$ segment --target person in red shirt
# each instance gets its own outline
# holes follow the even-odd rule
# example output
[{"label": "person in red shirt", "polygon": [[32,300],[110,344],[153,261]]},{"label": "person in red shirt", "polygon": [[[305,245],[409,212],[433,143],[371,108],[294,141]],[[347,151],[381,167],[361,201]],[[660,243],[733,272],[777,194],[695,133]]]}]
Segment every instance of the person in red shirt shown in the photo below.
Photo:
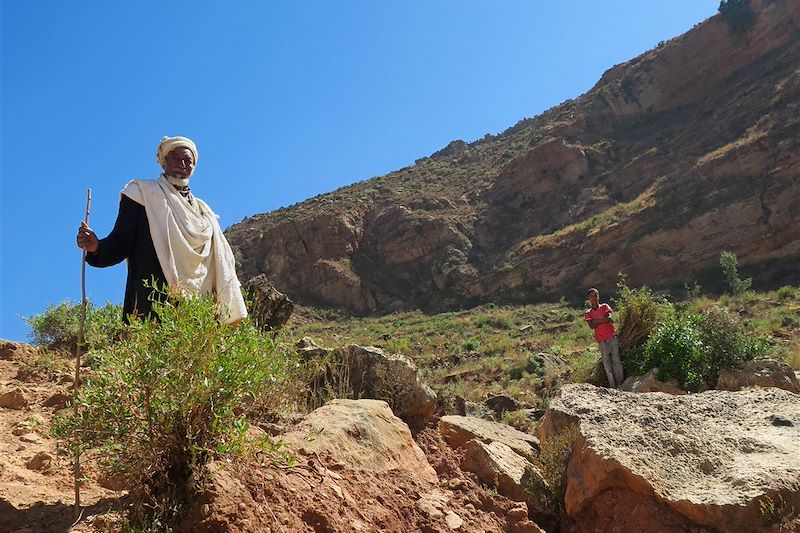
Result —
[{"label": "person in red shirt", "polygon": [[606,303],[599,304],[599,292],[596,288],[592,288],[586,293],[591,307],[586,311],[585,316],[588,325],[592,328],[602,356],[603,365],[611,388],[618,388],[622,383],[624,376],[619,353],[619,345],[618,340],[611,316],[613,309]]}]

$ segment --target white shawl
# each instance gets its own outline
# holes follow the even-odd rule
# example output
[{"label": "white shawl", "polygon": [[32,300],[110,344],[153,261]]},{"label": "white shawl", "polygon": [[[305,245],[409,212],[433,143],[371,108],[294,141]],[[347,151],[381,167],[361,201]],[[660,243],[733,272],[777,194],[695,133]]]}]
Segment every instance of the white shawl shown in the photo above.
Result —
[{"label": "white shawl", "polygon": [[236,273],[233,253],[218,223],[218,216],[201,200],[193,196],[192,204],[171,185],[162,174],[157,180],[133,180],[127,184],[122,193],[145,207],[152,239],[161,268],[169,286],[197,294],[215,293],[222,322],[228,324],[237,322],[247,316],[247,312]]}]

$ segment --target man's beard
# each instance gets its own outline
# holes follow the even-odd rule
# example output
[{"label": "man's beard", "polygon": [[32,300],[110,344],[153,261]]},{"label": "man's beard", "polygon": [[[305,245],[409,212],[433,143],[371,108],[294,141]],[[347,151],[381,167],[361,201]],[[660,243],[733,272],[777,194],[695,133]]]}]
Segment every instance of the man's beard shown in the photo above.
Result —
[{"label": "man's beard", "polygon": [[174,176],[166,175],[165,176],[168,182],[173,186],[182,188],[187,187],[190,179],[190,177],[182,178]]}]

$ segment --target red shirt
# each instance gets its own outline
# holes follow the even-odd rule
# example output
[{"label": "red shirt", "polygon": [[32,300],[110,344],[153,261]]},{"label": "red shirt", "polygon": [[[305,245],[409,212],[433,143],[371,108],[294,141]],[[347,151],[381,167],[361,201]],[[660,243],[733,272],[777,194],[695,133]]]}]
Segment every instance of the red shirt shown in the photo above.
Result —
[{"label": "red shirt", "polygon": [[[598,325],[594,330],[595,338],[598,343],[603,342],[612,338],[616,335],[616,332],[613,323],[609,322]],[[594,320],[604,318],[610,318],[613,310],[608,304],[604,303],[599,305],[597,309],[590,309],[586,311],[585,316],[586,321]]]}]

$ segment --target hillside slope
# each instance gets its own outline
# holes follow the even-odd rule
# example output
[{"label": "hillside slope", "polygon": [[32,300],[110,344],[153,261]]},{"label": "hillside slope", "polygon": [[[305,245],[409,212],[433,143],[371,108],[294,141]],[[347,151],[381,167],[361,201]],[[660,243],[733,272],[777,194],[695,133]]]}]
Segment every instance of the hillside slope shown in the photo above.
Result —
[{"label": "hillside slope", "polygon": [[772,284],[800,281],[796,264],[800,254],[800,75],[800,3],[795,0],[751,0],[754,16],[744,32],[733,30],[729,20],[718,14],[689,32],[605,73],[592,90],[535,118],[524,120],[498,136],[489,136],[470,144],[458,141],[407,168],[322,195],[285,209],[255,216],[227,230],[243,280],[262,272],[299,303],[333,306],[359,313],[382,312],[406,308],[436,310],[488,301],[528,301],[556,297],[590,285],[610,286],[620,270],[628,274],[630,283],[671,288],[718,270],[718,256],[723,249],[736,252],[744,269],[758,271],[758,282]]}]

